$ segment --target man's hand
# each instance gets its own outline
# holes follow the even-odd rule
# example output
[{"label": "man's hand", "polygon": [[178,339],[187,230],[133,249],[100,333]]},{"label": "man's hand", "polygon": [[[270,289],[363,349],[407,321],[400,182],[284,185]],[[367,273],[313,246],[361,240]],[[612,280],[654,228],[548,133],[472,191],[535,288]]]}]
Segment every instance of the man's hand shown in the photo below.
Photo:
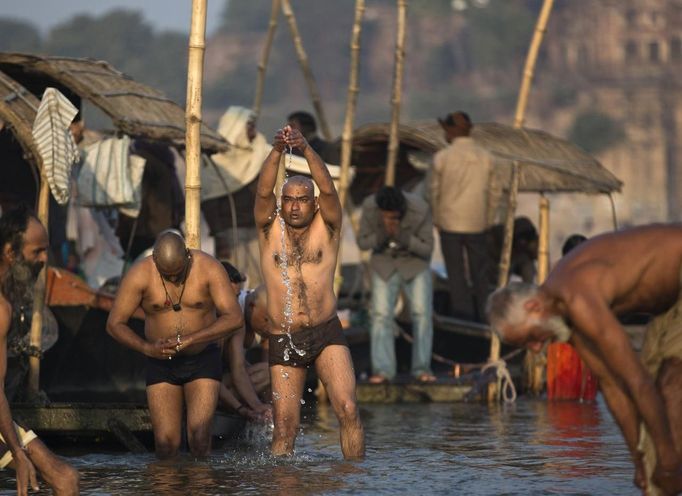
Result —
[{"label": "man's hand", "polygon": [[297,148],[302,154],[308,146],[308,143],[299,130],[291,128],[290,126],[285,126],[284,131],[285,133],[286,145],[295,148]]},{"label": "man's hand", "polygon": [[272,406],[268,404],[264,403],[260,403],[254,410],[258,416],[259,420],[265,422],[269,422],[273,420],[273,415]]},{"label": "man's hand", "polygon": [[151,358],[168,360],[177,355],[178,351],[176,348],[176,338],[162,338],[152,343],[150,342],[145,345],[144,354]]},{"label": "man's hand", "polygon": [[13,457],[16,471],[17,495],[22,496],[27,496],[29,484],[33,491],[38,491],[39,489],[35,469],[32,463],[28,458],[23,449],[13,453]]},{"label": "man's hand", "polygon": [[280,152],[284,152],[287,146],[286,137],[286,127],[283,129],[279,129],[276,133],[272,145],[274,149]]}]

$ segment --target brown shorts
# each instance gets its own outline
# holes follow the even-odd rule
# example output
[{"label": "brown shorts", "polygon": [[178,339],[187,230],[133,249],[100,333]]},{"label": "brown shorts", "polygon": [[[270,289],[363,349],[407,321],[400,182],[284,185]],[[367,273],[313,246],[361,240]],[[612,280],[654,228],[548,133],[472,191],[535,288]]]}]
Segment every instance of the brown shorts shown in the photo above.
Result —
[{"label": "brown shorts", "polygon": [[[311,365],[325,348],[330,345],[339,345],[348,346],[339,318],[336,315],[326,322],[310,328],[305,328],[291,333],[291,340],[294,344],[293,349],[288,335],[284,334],[269,335],[269,365],[281,365],[297,367],[307,367]],[[298,350],[305,353],[299,356]]]}]

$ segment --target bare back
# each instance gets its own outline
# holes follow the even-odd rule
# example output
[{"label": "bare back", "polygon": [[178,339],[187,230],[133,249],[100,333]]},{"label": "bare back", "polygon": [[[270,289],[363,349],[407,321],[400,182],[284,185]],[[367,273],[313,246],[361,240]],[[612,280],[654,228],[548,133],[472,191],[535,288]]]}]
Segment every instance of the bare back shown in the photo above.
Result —
[{"label": "bare back", "polygon": [[[260,262],[267,294],[267,313],[273,324],[272,332],[276,334],[286,332],[284,316],[288,289],[284,282],[285,276],[289,278],[292,309],[292,318],[291,331],[315,326],[330,319],[336,313],[336,300],[333,289],[334,276],[339,247],[339,232],[328,227],[318,210],[309,226],[303,230],[289,229],[277,214],[273,221],[259,232]],[[286,248],[286,272],[282,267],[283,258],[282,241],[282,226],[284,226],[284,241]]]},{"label": "bare back", "polygon": [[[140,305],[145,313],[145,336],[148,341],[152,342],[159,339],[174,338],[177,334],[184,335],[193,333],[212,324],[216,319],[216,307],[210,292],[210,278],[205,275],[216,270],[216,263],[213,258],[200,251],[192,250],[192,264],[186,281],[181,303],[181,310],[177,312],[170,306],[166,304],[166,293],[159,273],[154,263],[151,255],[140,262],[129,275],[141,284],[142,298]],[[166,286],[173,302],[177,302],[181,288],[166,281]],[[191,354],[198,353],[206,344],[191,345],[186,349],[186,353]]]},{"label": "bare back", "polygon": [[682,265],[682,225],[659,225],[639,227],[598,236],[581,245],[560,261],[542,286],[548,293],[569,307],[575,298],[590,296],[606,303],[616,315],[631,312],[643,312],[657,314],[665,311],[677,301],[680,290],[680,272]]}]

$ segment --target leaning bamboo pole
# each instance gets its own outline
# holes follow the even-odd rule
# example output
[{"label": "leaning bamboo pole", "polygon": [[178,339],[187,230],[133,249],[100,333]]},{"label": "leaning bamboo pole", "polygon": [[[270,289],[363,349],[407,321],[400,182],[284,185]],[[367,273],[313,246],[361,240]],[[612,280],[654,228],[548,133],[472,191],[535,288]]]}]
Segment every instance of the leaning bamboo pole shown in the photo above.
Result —
[{"label": "leaning bamboo pole", "polygon": [[201,188],[200,169],[201,155],[202,91],[207,0],[192,0],[192,12],[189,44],[186,114],[186,168],[185,185],[186,205],[185,214],[187,246],[194,249],[200,249],[201,245],[200,236],[200,196]]},{"label": "leaning bamboo pole", "polygon": [[[356,0],[354,20],[350,44],[351,56],[346,111],[342,136],[341,159],[339,185],[339,197],[342,208],[345,211],[347,197],[351,159],[353,130],[359,86],[358,82],[359,76],[359,62],[362,20],[365,9],[365,0]],[[334,284],[334,293],[338,296],[342,284],[341,269],[341,247],[340,245],[337,261]]]},{"label": "leaning bamboo pole", "polygon": [[[547,24],[553,5],[553,0],[544,0],[535,28],[534,34],[530,44],[524,68],[514,119],[514,127],[519,128],[523,125],[531,86],[538,54],[546,29]],[[506,286],[508,279],[508,274],[510,266],[514,218],[516,207],[520,171],[518,162],[514,162],[512,166],[512,177],[509,194],[509,206],[505,223],[505,238],[500,263],[500,274],[498,280],[498,287]],[[493,333],[489,360],[496,363],[500,357],[500,345],[499,338]],[[498,383],[491,383],[488,392],[488,399],[493,400],[498,397]]]},{"label": "leaning bamboo pole", "polygon": [[[41,349],[42,330],[45,301],[47,266],[46,264],[41,271],[35,284],[31,326],[30,330],[29,341],[32,350],[36,351]],[[37,215],[47,232],[49,223],[49,186],[43,171],[41,169]],[[29,368],[27,386],[28,396],[35,398],[39,390],[40,363],[41,357],[34,354],[29,355]]]},{"label": "leaning bamboo pole", "polygon": [[392,187],[395,183],[395,171],[399,147],[399,139],[398,134],[402,93],[402,88],[404,57],[405,53],[404,48],[407,0],[398,0],[397,5],[398,12],[397,21],[397,30],[395,54],[395,62],[392,95],[392,106],[386,169],[385,184]]},{"label": "leaning bamboo pole", "polygon": [[264,88],[266,70],[273,41],[277,26],[280,7],[280,0],[272,0],[271,13],[265,42],[258,66],[258,71],[254,101],[252,109],[257,119],[260,113]]},{"label": "leaning bamboo pole", "polygon": [[316,83],[309,64],[307,53],[305,52],[295,16],[289,0],[282,0],[282,10],[288,22],[295,48],[299,63],[303,72],[320,126],[323,135],[326,140],[332,140],[333,137],[325,115]]}]

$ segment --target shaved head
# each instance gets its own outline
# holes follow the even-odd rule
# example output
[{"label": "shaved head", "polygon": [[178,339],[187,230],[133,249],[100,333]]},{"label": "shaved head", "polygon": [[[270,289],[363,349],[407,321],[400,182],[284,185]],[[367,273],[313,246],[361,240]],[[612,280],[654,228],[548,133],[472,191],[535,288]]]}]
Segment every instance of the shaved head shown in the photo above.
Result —
[{"label": "shaved head", "polygon": [[297,176],[292,176],[286,179],[283,185],[282,194],[289,190],[294,186],[300,186],[308,189],[309,193],[314,196],[314,185],[312,180],[308,177],[300,175],[295,175]]},{"label": "shaved head", "polygon": [[184,273],[189,260],[189,252],[185,244],[185,240],[180,233],[174,230],[165,230],[158,236],[153,249],[153,260],[159,272],[164,278],[173,282],[182,275],[184,280]]}]

